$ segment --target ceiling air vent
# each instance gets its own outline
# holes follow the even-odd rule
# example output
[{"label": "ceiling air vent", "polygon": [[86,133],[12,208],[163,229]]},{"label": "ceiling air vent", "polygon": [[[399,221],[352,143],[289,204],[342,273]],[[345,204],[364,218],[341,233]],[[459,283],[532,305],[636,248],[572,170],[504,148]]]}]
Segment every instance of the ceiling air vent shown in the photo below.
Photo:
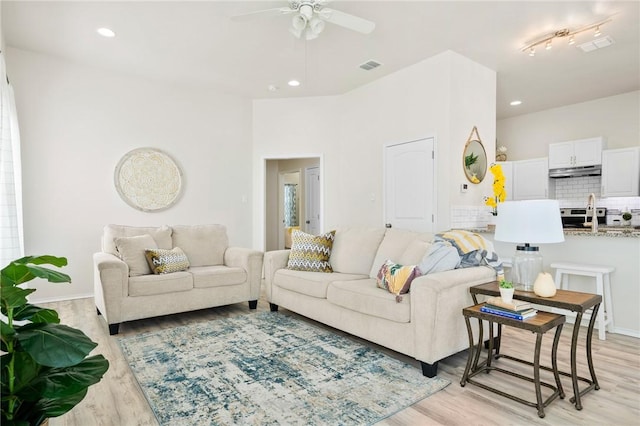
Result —
[{"label": "ceiling air vent", "polygon": [[605,36],[582,44],[577,47],[585,52],[589,52],[612,45],[615,41],[609,36]]},{"label": "ceiling air vent", "polygon": [[360,67],[360,68],[365,70],[368,71],[376,68],[382,65],[382,64],[374,60],[370,60],[358,66]]}]

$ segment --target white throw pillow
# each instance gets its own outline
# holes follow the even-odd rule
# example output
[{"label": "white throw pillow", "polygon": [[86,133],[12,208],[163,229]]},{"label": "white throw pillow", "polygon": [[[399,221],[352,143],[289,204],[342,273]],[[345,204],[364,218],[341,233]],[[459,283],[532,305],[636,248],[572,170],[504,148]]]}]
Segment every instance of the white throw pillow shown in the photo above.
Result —
[{"label": "white throw pillow", "polygon": [[145,249],[157,249],[158,247],[155,241],[151,235],[145,234],[145,235],[126,237],[121,237],[115,238],[115,244],[118,255],[129,267],[129,276],[134,276],[147,275],[152,273],[145,256]]}]

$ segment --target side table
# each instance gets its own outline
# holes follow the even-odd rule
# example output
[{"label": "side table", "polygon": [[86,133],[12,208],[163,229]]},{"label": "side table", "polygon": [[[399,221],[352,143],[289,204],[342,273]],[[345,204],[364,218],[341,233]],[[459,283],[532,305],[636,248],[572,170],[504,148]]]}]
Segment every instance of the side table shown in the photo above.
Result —
[{"label": "side table", "polygon": [[[532,407],[536,407],[540,418],[545,417],[544,408],[559,396],[565,398],[557,367],[557,350],[559,339],[565,320],[565,316],[549,312],[539,311],[536,316],[523,320],[518,320],[483,312],[480,309],[484,304],[477,304],[463,309],[463,313],[469,337],[469,350],[467,364],[460,384],[464,387],[466,383],[471,383],[490,391],[513,400]],[[492,365],[493,343],[493,323],[530,331],[536,333],[536,341],[533,364],[510,356],[509,359],[527,364],[533,365],[533,379],[524,375]],[[483,371],[487,373],[491,371],[498,371],[534,383],[536,402],[531,402],[515,396],[473,379],[472,378]],[[553,342],[551,358],[556,386],[540,381],[540,362],[541,346],[543,334],[555,327],[556,329]],[[470,317],[477,318],[480,322],[484,320],[489,322],[489,349],[486,361],[478,365],[479,356],[482,351],[483,339],[483,327],[480,323],[477,346],[474,342],[473,333],[470,322]],[[546,400],[542,400],[541,385],[550,388],[553,392]]]},{"label": "side table", "polygon": [[[538,296],[532,291],[516,290],[513,297],[517,299],[527,301],[539,305],[565,309],[576,313],[571,342],[571,373],[559,371],[559,374],[572,378],[574,395],[570,400],[578,411],[582,409],[581,397],[586,393],[594,389],[599,391],[600,387],[597,380],[592,357],[592,341],[594,326],[599,308],[602,301],[602,295],[558,289],[555,296],[546,298]],[[588,327],[585,346],[587,362],[590,374],[590,379],[578,375],[577,368],[577,343],[583,314],[592,308],[591,316]],[[477,295],[500,296],[498,281],[480,285],[471,287],[470,290],[474,303],[478,304]],[[497,356],[499,352],[501,329],[501,324],[498,324],[498,334],[495,346]],[[587,383],[587,387],[582,390],[579,389],[578,380]],[[545,371],[551,368],[541,366]]]}]

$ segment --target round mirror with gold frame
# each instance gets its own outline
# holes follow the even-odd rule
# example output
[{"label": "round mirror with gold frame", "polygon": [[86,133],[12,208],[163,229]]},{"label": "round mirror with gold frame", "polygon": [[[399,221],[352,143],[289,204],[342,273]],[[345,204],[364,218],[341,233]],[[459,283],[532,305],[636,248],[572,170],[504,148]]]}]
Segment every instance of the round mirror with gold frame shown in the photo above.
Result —
[{"label": "round mirror with gold frame", "polygon": [[487,155],[478,133],[477,129],[475,125],[465,145],[463,153],[463,169],[466,177],[471,183],[478,184],[483,181],[487,171]]}]

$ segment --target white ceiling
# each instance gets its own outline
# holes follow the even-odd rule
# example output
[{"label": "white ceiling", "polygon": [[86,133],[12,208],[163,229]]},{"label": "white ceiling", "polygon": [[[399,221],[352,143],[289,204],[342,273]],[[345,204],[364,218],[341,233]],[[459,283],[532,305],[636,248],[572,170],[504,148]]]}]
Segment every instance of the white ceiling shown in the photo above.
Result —
[{"label": "white ceiling", "polygon": [[[210,88],[253,98],[265,98],[340,94],[446,50],[453,50],[498,72],[497,115],[502,118],[627,92],[640,89],[640,2],[636,1],[553,1],[332,1],[329,7],[374,21],[377,28],[368,36],[329,24],[318,39],[305,42],[294,38],[288,31],[290,16],[277,16],[246,22],[231,21],[230,16],[268,8],[286,6],[288,1],[143,1],[101,2],[97,1],[45,2],[2,0],[2,26],[7,46],[56,56],[79,63],[175,84]],[[527,42],[562,28],[574,29],[611,17],[612,21],[601,28],[603,34],[612,37],[616,43],[607,48],[585,53],[559,39],[550,51],[540,49],[534,58],[520,51]],[[371,58],[385,65],[372,71],[363,71],[357,66]],[[118,35],[112,39],[101,38],[94,30],[99,27],[110,27]],[[576,36],[576,46],[593,38],[591,31]],[[293,77],[302,81],[300,88],[290,88],[285,83]],[[508,106],[515,98],[524,103],[517,107]],[[268,85],[277,85],[279,90],[270,93]]]}]

